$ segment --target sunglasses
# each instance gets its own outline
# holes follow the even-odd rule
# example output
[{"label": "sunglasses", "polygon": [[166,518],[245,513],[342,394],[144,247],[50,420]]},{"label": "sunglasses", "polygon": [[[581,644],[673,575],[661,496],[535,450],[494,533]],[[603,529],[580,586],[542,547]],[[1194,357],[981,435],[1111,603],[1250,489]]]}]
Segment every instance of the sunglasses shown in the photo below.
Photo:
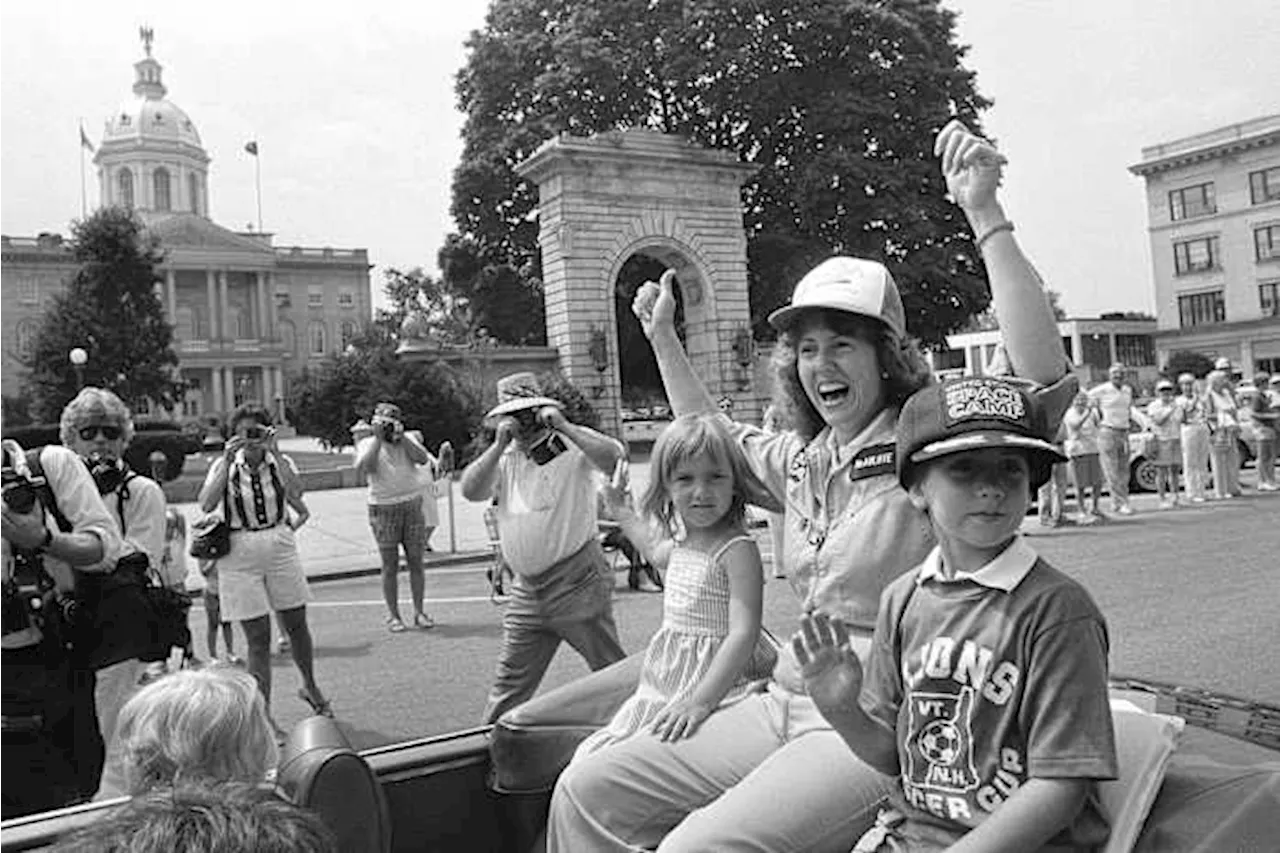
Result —
[{"label": "sunglasses", "polygon": [[111,425],[91,425],[79,429],[78,434],[81,440],[86,441],[94,440],[96,436],[100,433],[108,440],[118,440],[122,434],[122,427]]}]

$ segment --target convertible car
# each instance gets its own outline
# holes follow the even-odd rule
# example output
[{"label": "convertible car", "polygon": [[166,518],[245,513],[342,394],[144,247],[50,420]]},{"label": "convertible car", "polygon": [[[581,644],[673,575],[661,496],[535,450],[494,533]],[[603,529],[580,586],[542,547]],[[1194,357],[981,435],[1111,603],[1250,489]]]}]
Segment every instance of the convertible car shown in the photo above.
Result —
[{"label": "convertible car", "polygon": [[[476,853],[539,851],[551,788],[576,745],[605,720],[633,689],[641,661],[639,654],[541,696],[509,713],[495,725],[353,753],[332,721],[316,716],[300,723],[284,751],[277,785],[296,800],[318,811],[337,833],[344,853],[367,851],[454,851]],[[1190,688],[1118,677],[1111,683],[1122,779],[1104,784],[1102,800],[1112,822],[1112,837],[1103,853],[1182,853],[1238,853],[1276,850],[1280,839],[1280,707]],[[107,801],[11,820],[0,826],[1,853],[46,849],[66,832],[93,821],[123,801]]]}]

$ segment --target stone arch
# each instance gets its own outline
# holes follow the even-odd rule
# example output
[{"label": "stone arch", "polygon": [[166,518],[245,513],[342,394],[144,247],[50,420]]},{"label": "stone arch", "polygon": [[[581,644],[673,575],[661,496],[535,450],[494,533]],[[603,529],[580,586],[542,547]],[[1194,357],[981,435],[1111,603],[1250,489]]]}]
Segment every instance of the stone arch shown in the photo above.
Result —
[{"label": "stone arch", "polygon": [[[733,341],[750,327],[746,274],[746,238],[743,230],[740,187],[756,168],[739,162],[732,153],[701,148],[676,137],[639,128],[582,139],[560,135],[542,146],[516,170],[539,186],[539,219],[549,344],[559,350],[561,370],[578,386],[592,388],[604,426],[619,434],[620,379],[617,326],[613,289],[624,264],[636,254],[645,254],[675,266],[685,296],[686,346],[696,370],[715,396],[730,396],[748,417],[760,405],[748,371],[733,362]],[[608,363],[600,363],[602,334]]]}]

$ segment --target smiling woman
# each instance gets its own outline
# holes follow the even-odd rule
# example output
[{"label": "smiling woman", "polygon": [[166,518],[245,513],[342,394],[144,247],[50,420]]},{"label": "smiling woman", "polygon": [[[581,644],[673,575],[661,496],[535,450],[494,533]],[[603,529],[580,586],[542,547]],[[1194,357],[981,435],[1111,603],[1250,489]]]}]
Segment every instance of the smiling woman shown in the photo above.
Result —
[{"label": "smiling woman", "polygon": [[[884,587],[922,562],[934,544],[926,517],[897,482],[894,460],[899,410],[908,396],[932,381],[914,342],[907,337],[905,310],[891,271],[875,260],[835,257],[820,263],[798,282],[789,305],[768,317],[781,336],[774,355],[775,399],[794,429],[771,435],[750,424],[725,422],[773,499],[785,504],[784,569],[806,612],[820,611],[839,623],[859,655],[866,653]],[[548,834],[549,850],[612,849],[658,844],[671,851],[743,848],[848,850],[874,817],[888,781],[849,752],[806,694],[793,657],[783,649],[769,687],[711,715],[693,736],[672,745],[636,738],[574,762],[561,777],[553,795]],[[1064,377],[1066,360],[1041,281],[1021,251],[996,193],[1004,160],[990,144],[953,121],[938,134],[935,147],[949,191],[967,216],[986,266],[1011,368],[1029,381],[1052,386],[1050,419],[1055,425],[1074,394],[1074,380]],[[674,276],[669,272],[639,290],[633,307],[653,348],[674,413],[715,411],[715,401],[694,371],[674,328]],[[713,760],[718,771],[703,772]],[[751,785],[734,784],[750,775]]]}]

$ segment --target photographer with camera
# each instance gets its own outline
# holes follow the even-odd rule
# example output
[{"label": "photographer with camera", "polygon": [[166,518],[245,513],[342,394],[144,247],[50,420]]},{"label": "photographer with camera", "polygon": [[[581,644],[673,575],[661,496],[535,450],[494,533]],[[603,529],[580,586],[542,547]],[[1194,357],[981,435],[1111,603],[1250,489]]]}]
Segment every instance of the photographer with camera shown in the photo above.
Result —
[{"label": "photographer with camera", "polygon": [[498,405],[486,415],[496,431],[493,443],[468,466],[461,478],[462,495],[472,502],[496,501],[500,550],[513,575],[503,619],[504,640],[482,722],[489,723],[534,695],[562,639],[580,653],[594,672],[623,658],[612,611],[613,578],[598,540],[596,501],[599,472],[609,476],[626,453],[620,442],[587,427],[569,422],[562,403],[545,395],[533,373],[525,372],[507,376],[497,381]]},{"label": "photographer with camera", "polygon": [[[154,629],[141,588],[149,584],[148,574],[163,565],[166,522],[166,499],[158,482],[131,470],[122,457],[135,432],[130,410],[116,394],[102,388],[86,387],[61,411],[60,440],[83,460],[117,526],[123,545],[114,573],[82,579],[80,593],[81,605],[89,610],[83,651],[85,664],[96,670],[96,705],[100,731],[109,753],[113,740],[119,711],[137,687],[142,668],[139,658],[149,644]],[[120,585],[133,584],[135,588],[125,592]]]},{"label": "photographer with camera", "polygon": [[85,465],[72,450],[52,444],[28,455],[14,441],[3,441],[2,563],[3,573],[2,709],[3,713],[3,818],[8,818],[53,809],[90,798],[96,789],[104,761],[104,748],[95,711],[93,670],[81,664],[73,644],[79,618],[76,597],[77,574],[112,572],[122,545],[114,523]]},{"label": "photographer with camera", "polygon": [[357,441],[354,469],[367,477],[368,487],[368,520],[380,554],[383,596],[387,609],[386,625],[393,634],[408,630],[399,613],[398,583],[399,555],[403,547],[414,611],[413,626],[424,631],[434,627],[434,621],[424,610],[425,586],[423,563],[427,534],[424,520],[422,485],[419,479],[418,466],[433,465],[435,460],[415,436],[406,433],[400,408],[393,403],[380,402],[375,407],[368,434]]},{"label": "photographer with camera", "polygon": [[274,610],[288,638],[291,655],[304,683],[297,695],[318,715],[333,716],[330,704],[315,682],[313,646],[306,616],[306,604],[312,597],[300,560],[295,533],[309,518],[301,478],[293,461],[279,450],[271,412],[257,402],[241,405],[232,416],[233,437],[229,439],[221,457],[212,464],[198,497],[203,513],[220,512],[230,530],[230,550],[218,559],[218,590],[223,618],[241,623],[248,648],[248,671],[255,677],[270,708],[271,686],[271,614]]}]

